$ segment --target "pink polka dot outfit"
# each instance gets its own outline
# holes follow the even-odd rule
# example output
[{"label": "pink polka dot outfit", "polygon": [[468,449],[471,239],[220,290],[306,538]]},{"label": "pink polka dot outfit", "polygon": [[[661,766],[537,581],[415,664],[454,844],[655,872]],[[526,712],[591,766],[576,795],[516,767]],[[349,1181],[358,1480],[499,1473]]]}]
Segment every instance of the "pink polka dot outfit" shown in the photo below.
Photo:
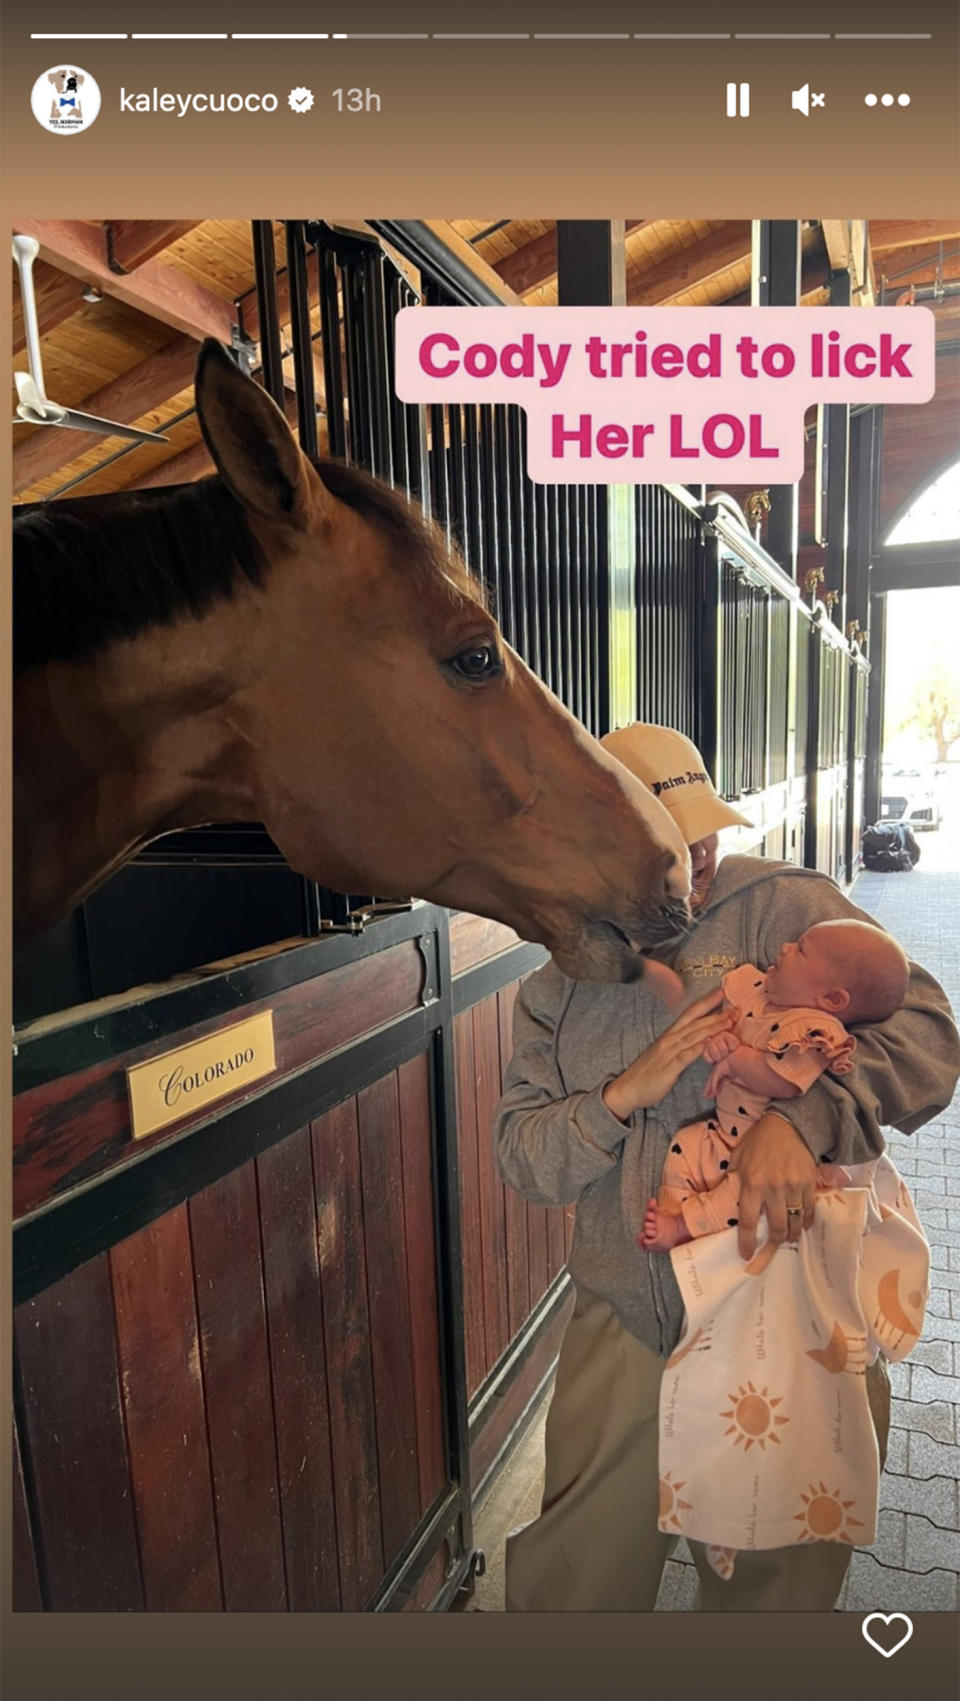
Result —
[{"label": "pink polka dot outfit", "polygon": [[[691,1236],[698,1238],[737,1225],[741,1190],[735,1173],[730,1170],[730,1158],[741,1137],[769,1107],[771,1099],[740,1086],[729,1076],[721,1082],[713,1116],[679,1130],[664,1163],[657,1205],[669,1215],[682,1215]],[[826,1068],[840,1075],[851,1069],[856,1042],[839,1021],[817,1009],[776,1006],[766,1000],[766,974],[747,963],[727,974],[722,981],[727,1008],[736,1013],[732,1031],[740,1043],[763,1053],[766,1062],[788,1082],[805,1092]],[[820,1186],[838,1185],[832,1166],[821,1166],[818,1176]]]}]

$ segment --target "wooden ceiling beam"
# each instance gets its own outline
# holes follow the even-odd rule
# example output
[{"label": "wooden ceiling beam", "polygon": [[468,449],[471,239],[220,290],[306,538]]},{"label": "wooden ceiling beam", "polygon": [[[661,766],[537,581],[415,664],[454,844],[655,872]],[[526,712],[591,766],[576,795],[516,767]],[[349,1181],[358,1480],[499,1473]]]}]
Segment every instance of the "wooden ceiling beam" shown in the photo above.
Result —
[{"label": "wooden ceiling beam", "polygon": [[955,218],[944,220],[869,220],[870,245],[875,257],[897,249],[923,244],[956,241],[960,236],[960,219]]},{"label": "wooden ceiling beam", "polygon": [[694,244],[669,255],[652,267],[634,276],[629,287],[628,304],[632,306],[649,306],[667,303],[695,286],[703,284],[734,266],[751,259],[751,229],[749,221],[733,221]]},{"label": "wooden ceiling beam", "polygon": [[[197,341],[181,335],[160,351],[151,355],[76,405],[82,410],[125,425],[133,424],[192,385],[197,359]],[[13,486],[15,494],[23,491],[79,457],[105,440],[103,434],[48,426],[31,429],[29,436],[15,447],[13,454]]]},{"label": "wooden ceiling beam", "polygon": [[[504,283],[518,295],[522,296],[552,279],[557,274],[557,250],[555,227],[493,264],[493,269]],[[645,220],[627,220],[625,227],[627,233],[651,221]]]},{"label": "wooden ceiling beam", "polygon": [[130,274],[197,226],[198,221],[118,220],[106,222],[108,260],[113,271],[122,274]]},{"label": "wooden ceiling beam", "polygon": [[34,236],[40,244],[40,257],[59,271],[90,284],[135,310],[199,341],[210,335],[229,345],[235,318],[235,307],[201,286],[175,267],[155,260],[148,260],[129,276],[113,273],[108,262],[105,231],[74,221],[14,220],[14,231]]},{"label": "wooden ceiling beam", "polygon": [[161,462],[141,477],[133,479],[124,489],[146,489],[182,483],[189,483],[214,472],[216,469],[203,437],[177,454]]}]

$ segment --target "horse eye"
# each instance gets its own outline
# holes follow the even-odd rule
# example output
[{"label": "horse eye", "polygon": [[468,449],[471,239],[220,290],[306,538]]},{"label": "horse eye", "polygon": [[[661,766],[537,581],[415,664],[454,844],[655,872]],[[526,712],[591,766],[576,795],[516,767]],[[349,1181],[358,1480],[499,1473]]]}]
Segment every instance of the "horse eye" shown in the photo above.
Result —
[{"label": "horse eye", "polygon": [[474,643],[452,658],[450,664],[461,677],[474,681],[488,678],[500,671],[500,660],[496,646],[492,643]]}]

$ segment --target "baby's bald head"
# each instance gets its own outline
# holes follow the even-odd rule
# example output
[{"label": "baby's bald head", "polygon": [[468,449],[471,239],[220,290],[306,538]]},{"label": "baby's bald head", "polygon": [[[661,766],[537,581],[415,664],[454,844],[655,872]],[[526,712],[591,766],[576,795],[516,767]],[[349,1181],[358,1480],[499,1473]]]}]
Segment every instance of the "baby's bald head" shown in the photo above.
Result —
[{"label": "baby's bald head", "polygon": [[811,952],[827,967],[832,984],[847,991],[849,1001],[845,1008],[836,1012],[846,1024],[887,1019],[903,1002],[909,979],[909,964],[901,947],[889,934],[871,924],[855,920],[837,919],[816,924],[805,932],[803,939],[807,953]]}]

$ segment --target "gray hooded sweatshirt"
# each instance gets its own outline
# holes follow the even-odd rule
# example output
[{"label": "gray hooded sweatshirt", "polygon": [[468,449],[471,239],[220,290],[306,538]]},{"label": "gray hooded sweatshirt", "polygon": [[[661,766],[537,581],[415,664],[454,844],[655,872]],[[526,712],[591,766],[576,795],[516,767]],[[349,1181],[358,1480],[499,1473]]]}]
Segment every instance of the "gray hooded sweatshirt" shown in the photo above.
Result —
[{"label": "gray hooded sweatshirt", "polygon": [[[643,1253],[636,1243],[647,1202],[657,1191],[665,1152],[677,1129],[708,1114],[706,1062],[692,1063],[661,1102],[621,1123],[603,1103],[602,1091],[676,1019],[643,985],[578,982],[564,977],[551,961],[524,982],[515,1005],[514,1048],[494,1126],[502,1178],[531,1201],[549,1206],[577,1202],[576,1223],[569,1265],[574,1281],[610,1302],[626,1329],[659,1355],[673,1351],[684,1312],[668,1255]],[[816,1159],[847,1164],[867,1161],[883,1151],[882,1123],[911,1133],[950,1103],[960,1068],[960,1044],[944,992],[926,971],[914,965],[904,1003],[887,1022],[851,1029],[858,1041],[853,1070],[839,1079],[826,1072],[803,1096],[776,1103],[777,1112],[793,1124]],[[834,918],[874,920],[851,904],[826,875],[757,857],[730,855],[721,862],[697,923],[672,960],[692,1002],[717,986],[725,972],[745,962],[768,968],[785,942],[797,939],[811,924]]]}]

